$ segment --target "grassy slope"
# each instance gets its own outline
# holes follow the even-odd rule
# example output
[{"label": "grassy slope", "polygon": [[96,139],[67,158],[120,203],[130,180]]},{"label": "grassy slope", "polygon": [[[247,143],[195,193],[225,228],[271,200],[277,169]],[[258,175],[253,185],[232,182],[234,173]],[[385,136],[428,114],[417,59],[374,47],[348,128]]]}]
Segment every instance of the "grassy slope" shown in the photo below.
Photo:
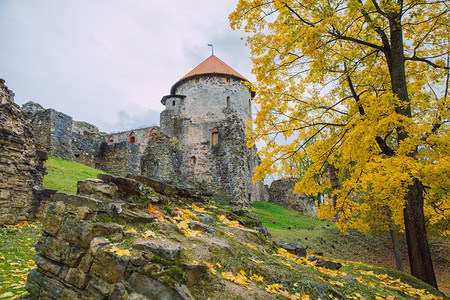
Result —
[{"label": "grassy slope", "polygon": [[4,228],[0,228],[0,298],[16,299],[25,292],[25,288],[26,276],[31,269],[36,267],[33,258],[35,252],[34,247],[38,238],[42,234],[39,223],[30,224],[26,222],[15,226],[8,226]]},{"label": "grassy slope", "polygon": [[[392,248],[390,245],[390,239],[388,236],[376,237],[350,230],[348,235],[341,233],[332,223],[319,221],[308,217],[300,213],[280,206],[275,204],[264,202],[255,202],[250,209],[254,215],[262,221],[274,238],[295,242],[307,248],[308,253],[322,252],[324,256],[349,261],[360,262],[371,265],[394,269],[395,265]],[[450,295],[450,263],[449,259],[450,253],[450,244],[448,240],[429,238],[439,289]],[[402,243],[403,265],[406,272],[409,272],[409,263],[407,255],[407,249],[403,238]],[[392,270],[385,269],[391,273]]]},{"label": "grassy slope", "polygon": [[84,180],[88,178],[97,178],[98,173],[107,173],[75,162],[58,159],[50,156],[46,163],[48,175],[44,177],[44,187],[48,189],[53,189],[72,194],[76,194],[77,189],[76,187],[77,181]]}]

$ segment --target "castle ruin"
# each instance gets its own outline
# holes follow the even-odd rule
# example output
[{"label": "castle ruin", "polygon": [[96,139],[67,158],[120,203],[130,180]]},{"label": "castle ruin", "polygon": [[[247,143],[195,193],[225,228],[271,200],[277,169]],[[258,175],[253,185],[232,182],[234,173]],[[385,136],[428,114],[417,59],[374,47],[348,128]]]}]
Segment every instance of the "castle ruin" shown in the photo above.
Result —
[{"label": "castle ruin", "polygon": [[246,84],[247,80],[217,57],[212,55],[173,85],[169,95],[163,97],[161,102],[165,107],[160,116],[160,127],[154,126],[110,134],[102,133],[93,125],[82,122],[75,121],[69,116],[51,109],[45,109],[37,103],[30,102],[23,105],[23,110],[31,120],[37,140],[49,154],[59,158],[75,161],[122,176],[130,175],[141,175],[172,184],[196,189],[217,200],[226,201],[241,205],[251,204],[254,200],[265,200],[267,196],[263,183],[252,183],[252,172],[259,162],[255,147],[247,149],[245,138],[245,128],[247,121],[252,115],[252,100],[255,95]]}]

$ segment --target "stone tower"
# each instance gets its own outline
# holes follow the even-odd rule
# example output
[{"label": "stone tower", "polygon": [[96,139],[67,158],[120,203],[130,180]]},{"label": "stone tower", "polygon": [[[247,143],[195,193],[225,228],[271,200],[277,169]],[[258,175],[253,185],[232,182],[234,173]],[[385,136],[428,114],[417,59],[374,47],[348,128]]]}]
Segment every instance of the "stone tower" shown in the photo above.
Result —
[{"label": "stone tower", "polygon": [[245,128],[247,120],[251,118],[251,105],[254,94],[245,84],[246,79],[218,58],[212,55],[174,84],[170,91],[170,95],[164,96],[161,101],[165,108],[160,117],[160,134],[149,143],[142,161],[142,174],[171,182],[200,188],[218,198],[242,204],[247,204],[260,199],[262,185],[252,183],[251,179],[254,167],[259,163],[255,148],[250,149],[246,148],[245,135]]}]

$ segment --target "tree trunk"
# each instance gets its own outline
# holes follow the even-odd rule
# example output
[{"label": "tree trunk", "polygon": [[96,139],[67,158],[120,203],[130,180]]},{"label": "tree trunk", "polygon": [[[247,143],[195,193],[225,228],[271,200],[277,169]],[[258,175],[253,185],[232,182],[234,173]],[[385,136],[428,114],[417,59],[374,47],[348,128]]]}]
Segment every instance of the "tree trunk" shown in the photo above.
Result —
[{"label": "tree trunk", "polygon": [[412,275],[438,289],[435,276],[430,252],[426,232],[423,208],[423,202],[422,183],[415,177],[409,188],[406,198],[407,201],[404,210],[405,231],[406,235],[411,272]]},{"label": "tree trunk", "polygon": [[[408,187],[408,191],[405,197],[406,202],[404,210],[404,219],[410,265],[412,275],[437,288],[436,281],[427,239],[423,208],[422,182],[415,177],[412,184]],[[405,61],[402,28],[402,13],[392,13],[389,18],[390,38],[390,46],[386,52],[386,57],[391,78],[392,90],[405,105],[398,105],[395,110],[398,114],[411,118],[412,116],[411,102],[408,94],[405,67]],[[396,131],[399,144],[409,137],[409,133],[402,126],[398,126]],[[415,157],[417,151],[413,151],[407,156]]]},{"label": "tree trunk", "polygon": [[402,271],[403,271],[402,261],[401,256],[401,254],[398,241],[397,234],[396,226],[391,217],[390,220],[390,232],[393,245],[393,248],[396,265],[397,270]]}]

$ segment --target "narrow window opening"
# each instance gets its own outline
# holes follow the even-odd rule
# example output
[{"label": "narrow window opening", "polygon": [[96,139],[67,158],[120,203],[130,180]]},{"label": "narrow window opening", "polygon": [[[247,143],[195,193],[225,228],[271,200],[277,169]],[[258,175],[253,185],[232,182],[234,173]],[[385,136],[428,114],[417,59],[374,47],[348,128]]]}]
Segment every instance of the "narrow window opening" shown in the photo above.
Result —
[{"label": "narrow window opening", "polygon": [[226,82],[229,83],[230,82],[230,78],[228,77],[226,77]]},{"label": "narrow window opening", "polygon": [[199,83],[199,78],[196,78],[195,81],[197,83]]},{"label": "narrow window opening", "polygon": [[190,157],[189,164],[194,168],[196,167],[197,159],[195,156],[191,156],[193,157]]},{"label": "narrow window opening", "polygon": [[226,99],[227,103],[226,101],[227,105],[227,108],[231,107],[230,106],[230,98],[228,95]]},{"label": "narrow window opening", "polygon": [[218,131],[216,130],[215,129],[212,133],[212,146],[214,146],[218,145]]},{"label": "narrow window opening", "polygon": [[133,130],[129,135],[128,137],[128,141],[133,144],[135,144],[137,140],[135,134]]},{"label": "narrow window opening", "polygon": [[152,128],[148,136],[148,141],[152,141],[155,136],[156,136],[157,132],[155,128]]},{"label": "narrow window opening", "polygon": [[173,107],[174,106],[176,105],[176,101],[174,99],[172,102]]}]

